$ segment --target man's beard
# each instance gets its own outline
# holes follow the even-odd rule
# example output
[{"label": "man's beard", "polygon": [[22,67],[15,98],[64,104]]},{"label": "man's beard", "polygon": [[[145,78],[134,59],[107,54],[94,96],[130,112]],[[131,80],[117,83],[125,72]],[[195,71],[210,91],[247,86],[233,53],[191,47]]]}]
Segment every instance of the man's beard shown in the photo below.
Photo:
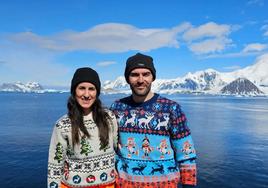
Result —
[{"label": "man's beard", "polygon": [[151,84],[150,84],[146,87],[144,88],[146,89],[141,91],[137,89],[133,86],[131,84],[130,87],[132,91],[133,94],[139,97],[144,97],[148,95],[148,94],[151,90]]}]

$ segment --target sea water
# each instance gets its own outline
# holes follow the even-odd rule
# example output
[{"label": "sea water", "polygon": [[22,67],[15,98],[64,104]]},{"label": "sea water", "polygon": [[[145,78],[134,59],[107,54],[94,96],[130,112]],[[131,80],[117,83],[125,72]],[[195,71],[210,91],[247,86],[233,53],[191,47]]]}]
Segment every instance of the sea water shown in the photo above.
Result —
[{"label": "sea water", "polygon": [[[242,188],[257,188],[268,187],[268,98],[254,98],[188,95],[167,95],[166,97],[176,101],[180,104],[188,119],[188,126],[190,127],[198,157],[197,161],[198,167],[198,187],[203,188],[213,188],[220,187],[229,188],[233,187]],[[42,94],[26,93],[0,93],[0,183],[2,188],[19,188],[46,187],[48,150],[53,127],[56,120],[66,113],[66,105],[69,93],[46,93]],[[109,106],[114,100],[124,96],[121,95],[102,95],[101,98],[105,106]]]}]

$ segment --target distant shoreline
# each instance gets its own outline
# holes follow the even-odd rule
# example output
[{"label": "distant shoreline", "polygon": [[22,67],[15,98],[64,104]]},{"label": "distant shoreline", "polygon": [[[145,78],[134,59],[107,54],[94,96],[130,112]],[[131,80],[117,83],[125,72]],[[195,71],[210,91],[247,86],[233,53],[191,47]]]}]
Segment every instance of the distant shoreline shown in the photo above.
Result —
[{"label": "distant shoreline", "polygon": [[[171,95],[175,95],[192,96],[196,96],[213,97],[226,97],[245,98],[267,98],[268,96],[268,95],[235,95],[219,94],[215,94],[196,92],[177,92],[175,93],[159,93],[162,95],[167,95],[167,96]],[[0,94],[69,94],[69,91],[49,91],[43,90],[45,91],[36,91],[28,92],[30,91],[25,92],[17,91],[0,91]],[[101,94],[102,96],[109,95],[109,96],[114,95],[121,95],[126,96],[130,95],[130,92],[115,92],[109,93],[105,92],[101,92]],[[158,93],[157,91],[156,93]]]}]

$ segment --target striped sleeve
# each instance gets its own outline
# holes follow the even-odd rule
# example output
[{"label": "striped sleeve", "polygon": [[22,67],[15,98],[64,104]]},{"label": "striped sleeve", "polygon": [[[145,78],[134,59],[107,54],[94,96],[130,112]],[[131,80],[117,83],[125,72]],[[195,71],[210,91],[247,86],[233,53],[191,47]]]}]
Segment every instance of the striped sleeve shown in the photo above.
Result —
[{"label": "striped sleeve", "polygon": [[180,170],[181,176],[181,183],[187,185],[196,185],[197,178],[196,167],[196,150],[195,150],[189,127],[187,125],[187,120],[185,115],[178,104],[174,104],[171,109],[172,109],[172,111],[170,121],[170,125],[169,129],[171,136],[171,140],[175,154],[178,166]]}]

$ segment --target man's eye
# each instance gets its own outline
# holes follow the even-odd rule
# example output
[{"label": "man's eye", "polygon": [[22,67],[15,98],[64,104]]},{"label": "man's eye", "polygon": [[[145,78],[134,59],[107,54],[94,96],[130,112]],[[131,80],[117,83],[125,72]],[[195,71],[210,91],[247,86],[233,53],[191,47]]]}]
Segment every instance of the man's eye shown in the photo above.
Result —
[{"label": "man's eye", "polygon": [[145,73],[144,72],[143,76],[146,77],[150,76],[152,74],[149,72]]},{"label": "man's eye", "polygon": [[130,76],[133,77],[138,77],[140,75],[136,73],[131,73]]}]

